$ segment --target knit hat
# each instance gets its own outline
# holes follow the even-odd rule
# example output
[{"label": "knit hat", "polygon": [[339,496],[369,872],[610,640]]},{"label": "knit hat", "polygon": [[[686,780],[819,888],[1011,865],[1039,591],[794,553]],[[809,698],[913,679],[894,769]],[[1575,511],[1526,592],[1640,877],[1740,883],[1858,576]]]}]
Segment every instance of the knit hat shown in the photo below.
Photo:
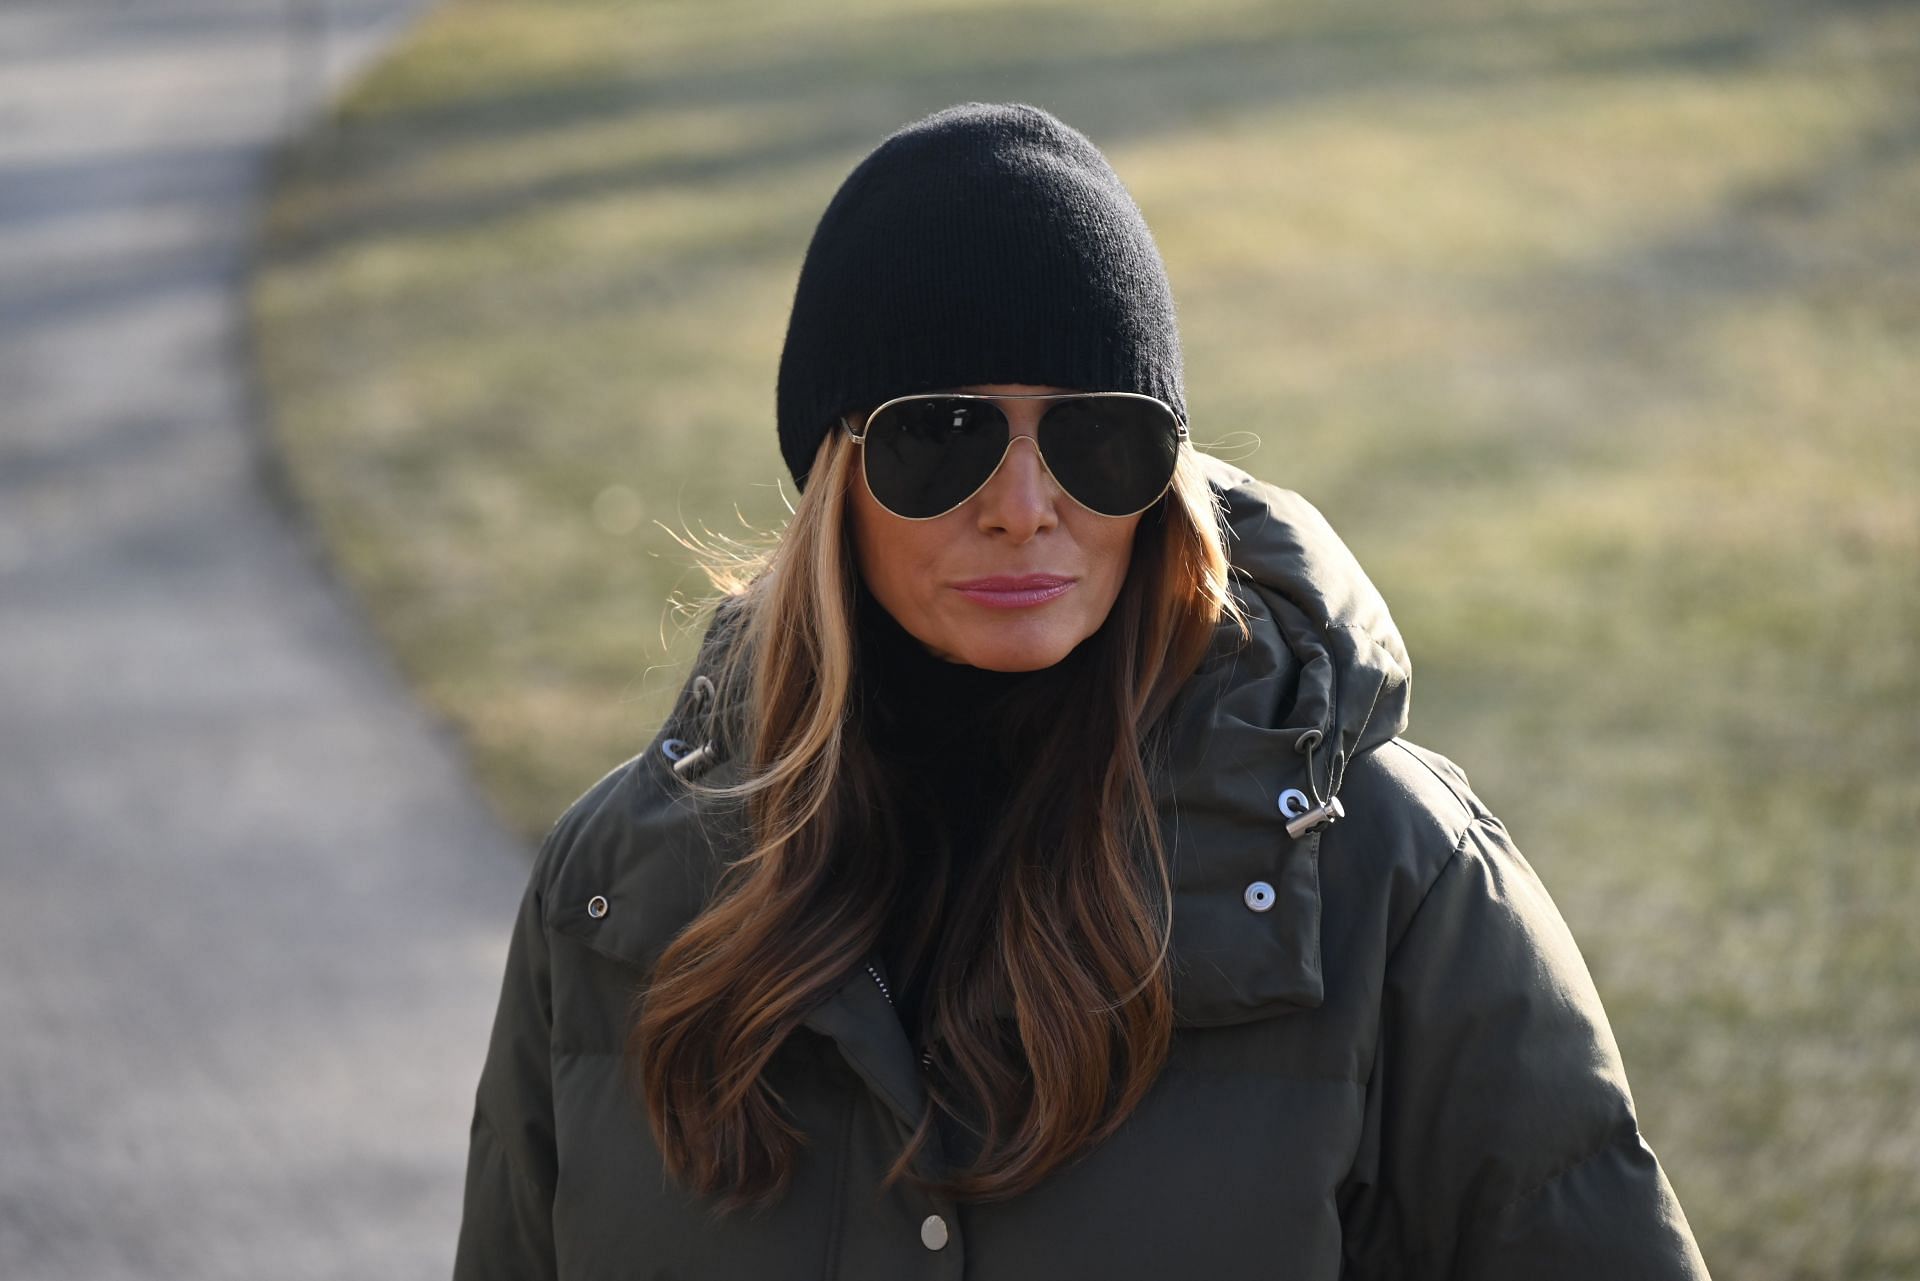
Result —
[{"label": "knit hat", "polygon": [[779,368],[776,419],[783,458],[802,488],[819,444],[843,415],[900,395],[994,382],[1137,392],[1159,397],[1185,418],[1181,352],[1172,296],[1156,245],[1137,205],[1098,149],[1083,135],[1035,105],[968,102],[932,114],[889,135],[844,180],[815,229],[801,270]]}]

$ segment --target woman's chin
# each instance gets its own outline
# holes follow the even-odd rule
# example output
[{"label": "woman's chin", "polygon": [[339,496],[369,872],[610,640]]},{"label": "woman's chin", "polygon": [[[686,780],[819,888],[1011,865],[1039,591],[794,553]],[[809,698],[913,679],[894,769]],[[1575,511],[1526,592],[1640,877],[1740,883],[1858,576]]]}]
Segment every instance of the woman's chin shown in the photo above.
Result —
[{"label": "woman's chin", "polygon": [[1080,638],[1054,633],[1054,629],[1000,628],[1000,634],[964,638],[944,654],[951,660],[963,662],[981,669],[1010,673],[1034,671],[1054,666],[1072,651]]}]

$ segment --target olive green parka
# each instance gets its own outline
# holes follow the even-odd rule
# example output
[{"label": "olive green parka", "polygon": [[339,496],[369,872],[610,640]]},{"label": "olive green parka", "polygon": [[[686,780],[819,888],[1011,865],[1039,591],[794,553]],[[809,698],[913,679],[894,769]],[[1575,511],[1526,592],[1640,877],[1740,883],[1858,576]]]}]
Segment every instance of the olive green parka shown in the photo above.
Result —
[{"label": "olive green parka", "polygon": [[[920,1064],[884,990],[879,958],[854,968],[772,1060],[773,1084],[807,1138],[786,1197],[769,1208],[721,1217],[668,1178],[620,1058],[633,997],[667,943],[701,908],[723,861],[742,852],[741,833],[687,791],[686,777],[737,778],[724,738],[684,742],[712,688],[715,628],[658,738],[570,805],[542,843],[519,913],[474,1114],[455,1280],[680,1281],[1254,1281],[1687,1281],[1708,1276],[1672,1187],[1639,1129],[1621,1059],[1583,959],[1542,882],[1453,762],[1406,741],[1410,664],[1384,602],[1336,533],[1302,497],[1209,458],[1205,469],[1228,511],[1235,593],[1249,615],[1250,645],[1227,624],[1171,709],[1170,765],[1156,785],[1175,889],[1173,959],[1176,1029],[1166,1069],[1120,1131],[1015,1200],[961,1205],[879,1182],[923,1110]],[[937,1142],[920,1168],[943,1169]]]}]

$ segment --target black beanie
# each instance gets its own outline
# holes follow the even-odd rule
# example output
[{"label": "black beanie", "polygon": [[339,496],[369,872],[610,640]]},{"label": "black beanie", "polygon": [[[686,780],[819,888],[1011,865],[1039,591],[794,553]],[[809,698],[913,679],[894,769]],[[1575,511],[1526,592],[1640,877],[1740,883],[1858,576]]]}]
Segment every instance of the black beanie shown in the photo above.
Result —
[{"label": "black beanie", "polygon": [[934,113],[889,135],[843,182],[814,231],[800,274],[778,374],[777,419],[782,456],[802,488],[821,441],[843,415],[900,395],[996,382],[1146,393],[1166,401],[1185,420],[1181,353],[1171,292],[1157,248],[1139,209],[1100,151],[1083,135],[1037,106],[968,102]]}]

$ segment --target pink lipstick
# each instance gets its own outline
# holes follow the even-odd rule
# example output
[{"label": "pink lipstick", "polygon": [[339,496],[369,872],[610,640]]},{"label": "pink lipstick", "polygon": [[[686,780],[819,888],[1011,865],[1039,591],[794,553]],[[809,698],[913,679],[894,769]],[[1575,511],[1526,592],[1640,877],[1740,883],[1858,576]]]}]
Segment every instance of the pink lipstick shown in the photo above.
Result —
[{"label": "pink lipstick", "polygon": [[1045,603],[1066,593],[1074,584],[1076,579],[1049,573],[984,577],[953,584],[954,588],[973,601],[992,608],[1025,608]]}]

